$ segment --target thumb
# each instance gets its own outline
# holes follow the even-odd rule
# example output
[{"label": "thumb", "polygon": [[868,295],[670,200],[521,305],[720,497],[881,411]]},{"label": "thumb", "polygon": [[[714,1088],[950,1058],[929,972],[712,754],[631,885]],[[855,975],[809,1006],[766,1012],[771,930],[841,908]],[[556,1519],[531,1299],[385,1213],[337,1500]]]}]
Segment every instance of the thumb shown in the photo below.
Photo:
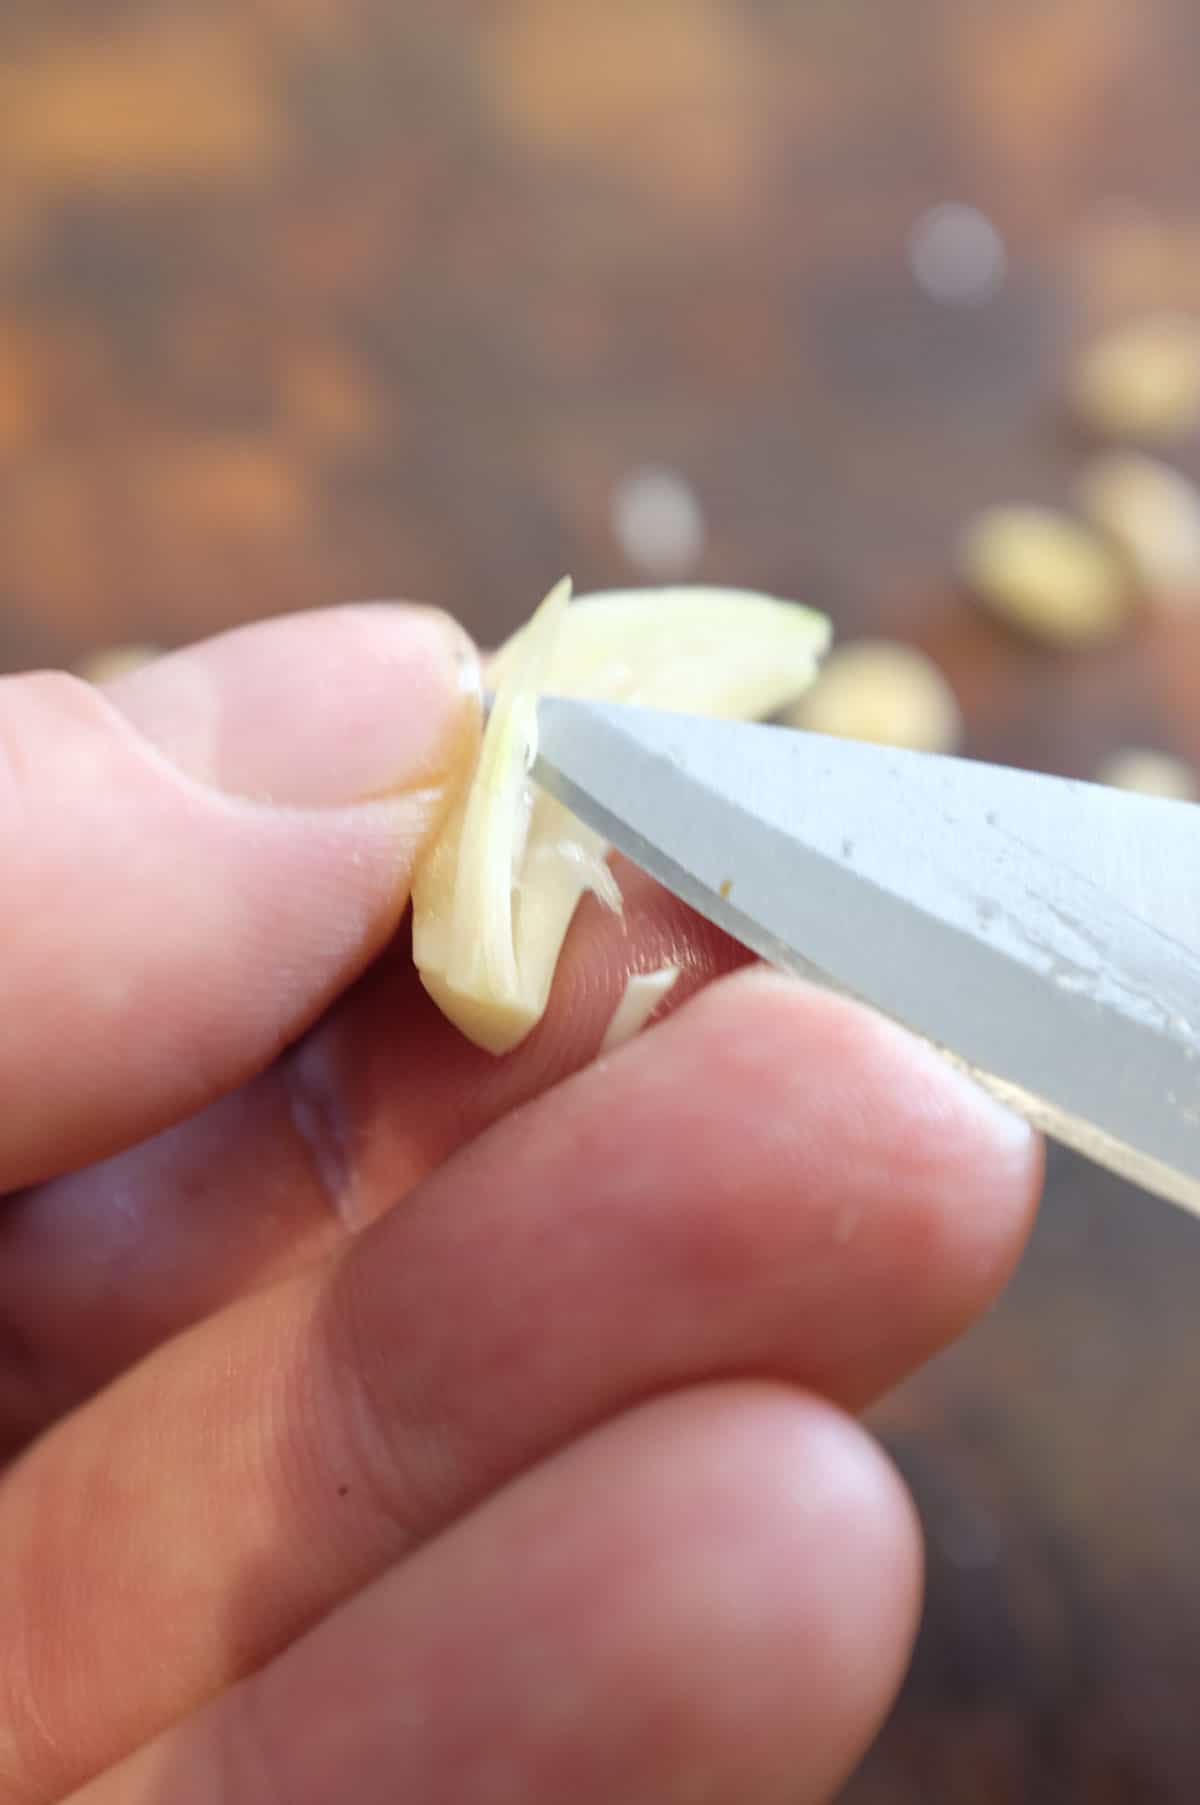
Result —
[{"label": "thumb", "polygon": [[468,640],[452,622],[431,610],[375,605],[301,615],[240,629],[132,672],[101,691],[56,672],[0,680],[0,1192],[102,1156],[196,1110],[266,1065],[351,981],[393,932],[408,897],[413,862],[466,770],[479,732],[478,667]]}]

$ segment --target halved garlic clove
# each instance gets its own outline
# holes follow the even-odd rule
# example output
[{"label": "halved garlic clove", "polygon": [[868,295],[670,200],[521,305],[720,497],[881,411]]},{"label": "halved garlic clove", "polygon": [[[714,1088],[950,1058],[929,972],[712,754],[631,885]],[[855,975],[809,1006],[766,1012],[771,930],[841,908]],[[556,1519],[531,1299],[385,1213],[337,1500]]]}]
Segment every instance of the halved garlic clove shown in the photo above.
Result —
[{"label": "halved garlic clove", "polygon": [[606,844],[530,781],[536,746],[538,696],[544,692],[733,718],[767,718],[795,699],[810,685],[831,636],[827,620],[802,606],[744,592],[701,588],[615,592],[591,597],[569,606],[570,584],[557,585],[526,626],[493,658],[487,677],[495,696],[473,782],[418,867],[413,892],[413,950],[423,983],[440,1008],[473,1042],[497,1054],[520,1044],[544,1013],[564,940],[579,902],[590,891],[609,907],[621,907],[615,880],[604,861]]}]

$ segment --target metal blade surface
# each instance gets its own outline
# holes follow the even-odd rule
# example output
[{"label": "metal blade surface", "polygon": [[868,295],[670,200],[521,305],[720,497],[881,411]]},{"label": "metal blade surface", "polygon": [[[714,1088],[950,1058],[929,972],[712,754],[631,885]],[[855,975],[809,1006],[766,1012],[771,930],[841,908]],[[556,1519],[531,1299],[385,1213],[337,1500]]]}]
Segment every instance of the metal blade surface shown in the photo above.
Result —
[{"label": "metal blade surface", "polygon": [[1200,808],[982,764],[880,748],[786,730],[549,698],[540,705],[536,780],[679,897],[769,961],[856,996],[936,1045],[1047,1132],[1123,1175],[1200,1215]]}]

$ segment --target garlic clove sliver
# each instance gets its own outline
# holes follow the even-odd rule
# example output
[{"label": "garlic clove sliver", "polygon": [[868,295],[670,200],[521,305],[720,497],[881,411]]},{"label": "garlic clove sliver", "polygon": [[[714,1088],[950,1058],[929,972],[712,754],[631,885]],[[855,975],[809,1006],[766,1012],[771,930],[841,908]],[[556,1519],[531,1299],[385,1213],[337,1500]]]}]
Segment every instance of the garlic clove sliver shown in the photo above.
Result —
[{"label": "garlic clove sliver", "polygon": [[612,1052],[636,1037],[649,1022],[660,1004],[675,986],[681,974],[679,966],[668,965],[651,972],[634,974],[629,977],[621,998],[609,1022],[600,1049],[601,1056]]},{"label": "garlic clove sliver", "polygon": [[512,666],[499,686],[481,746],[477,772],[468,797],[458,861],[450,977],[453,987],[473,993],[481,984],[504,1000],[515,1001],[521,993],[513,931],[513,897],[520,846],[528,831],[527,811],[532,807],[530,771],[536,754],[537,702],[549,676],[554,648],[570,600],[571,584],[565,579],[551,592],[517,640]]},{"label": "garlic clove sliver", "polygon": [[440,1008],[474,1040],[486,1046],[493,1037],[489,1025],[495,1016],[501,1050],[523,1037],[536,1019],[523,997],[514,939],[513,914],[514,868],[532,800],[529,770],[535,756],[537,699],[570,596],[570,583],[559,583],[511,645],[515,655],[497,690],[470,788],[453,809],[439,837],[419,863],[413,885],[413,955],[424,984]]},{"label": "garlic clove sliver", "polygon": [[607,907],[620,909],[619,889],[605,862],[606,843],[533,785],[538,697],[550,693],[732,718],[758,719],[773,715],[808,689],[831,635],[825,618],[798,605],[740,591],[697,588],[609,592],[568,605],[571,586],[563,582],[491,661],[487,680],[495,696],[473,782],[418,867],[413,892],[413,951],[423,984],[440,1008],[474,1043],[500,1054],[519,1044],[545,1012],[565,937],[581,900],[590,890]]}]

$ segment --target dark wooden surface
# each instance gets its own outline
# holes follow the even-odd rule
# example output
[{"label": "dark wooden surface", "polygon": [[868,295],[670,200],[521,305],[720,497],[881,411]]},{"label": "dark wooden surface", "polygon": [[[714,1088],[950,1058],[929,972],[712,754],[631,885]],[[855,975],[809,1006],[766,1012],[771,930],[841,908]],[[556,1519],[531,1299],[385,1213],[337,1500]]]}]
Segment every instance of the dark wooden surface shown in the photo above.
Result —
[{"label": "dark wooden surface", "polygon": [[[948,550],[965,513],[992,500],[1066,495],[1080,453],[1055,401],[1069,345],[1098,322],[1153,303],[1200,304],[1200,12],[1188,0],[324,0],[7,0],[0,14],[0,668],[69,661],[119,638],[176,642],[252,615],[352,596],[409,594],[442,602],[494,640],[567,568],[584,588],[639,579],[612,533],[611,494],[631,467],[665,463],[693,484],[708,523],[700,576],[794,593],[832,611],[841,636],[880,628],[936,651],[963,697],[972,752],[1084,775],[1116,744],[1145,739],[1200,760],[1200,616],[1141,629],[1114,652],[1066,660],[1025,648],[972,614],[953,589]],[[1070,1160],[1056,1157],[1041,1228],[1016,1284],[996,1314],[878,1415],[920,1500],[929,1536],[931,1606],[903,1705],[847,1798],[853,1804],[1200,1800],[1200,1231]],[[919,290],[904,257],[909,226],[930,205],[960,197],[985,209],[1009,245],[1008,280],[988,303],[949,308]]]}]

